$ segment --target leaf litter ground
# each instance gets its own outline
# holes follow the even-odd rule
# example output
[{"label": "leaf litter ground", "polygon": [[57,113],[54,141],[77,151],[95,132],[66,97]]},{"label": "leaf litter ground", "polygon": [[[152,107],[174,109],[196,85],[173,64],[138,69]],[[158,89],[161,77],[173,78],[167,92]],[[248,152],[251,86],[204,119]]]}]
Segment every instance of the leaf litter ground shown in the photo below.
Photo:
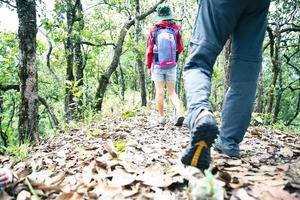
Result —
[{"label": "leaf litter ground", "polygon": [[[28,159],[20,162],[15,162],[13,158],[1,156],[1,166],[13,168],[14,182],[0,195],[0,199],[56,199],[60,200],[103,199],[157,199],[161,200],[176,199],[192,199],[191,191],[188,187],[189,182],[203,178],[203,174],[193,167],[184,167],[179,160],[189,140],[189,130],[185,127],[177,127],[173,126],[170,119],[168,124],[162,126],[157,124],[157,114],[153,111],[141,111],[135,116],[128,119],[114,118],[106,119],[44,140],[39,144],[31,147]],[[241,158],[231,158],[211,150],[213,160],[210,170],[215,174],[225,191],[225,199],[240,200],[254,199],[267,200],[289,200],[300,199],[300,138],[291,134],[264,128],[250,127],[241,146]]]}]

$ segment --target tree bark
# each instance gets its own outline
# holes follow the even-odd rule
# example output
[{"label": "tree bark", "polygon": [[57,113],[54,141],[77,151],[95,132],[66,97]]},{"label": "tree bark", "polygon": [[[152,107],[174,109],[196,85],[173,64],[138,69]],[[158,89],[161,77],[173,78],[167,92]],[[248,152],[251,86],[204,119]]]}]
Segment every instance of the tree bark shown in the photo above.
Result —
[{"label": "tree bark", "polygon": [[264,86],[262,81],[262,77],[261,74],[260,74],[258,82],[257,93],[257,102],[255,112],[259,113],[263,113],[264,103]]},{"label": "tree bark", "polygon": [[279,71],[279,88],[280,86],[278,93],[276,95],[276,99],[275,103],[273,116],[272,123],[276,123],[278,119],[278,116],[280,111],[281,103],[282,95],[285,89],[283,88],[282,83],[282,73],[283,72]]},{"label": "tree bark", "polygon": [[101,111],[102,107],[103,99],[111,76],[118,66],[122,52],[122,49],[125,38],[128,30],[134,25],[136,20],[140,21],[147,17],[149,15],[154,12],[158,5],[162,3],[167,0],[160,0],[156,5],[151,8],[146,12],[126,22],[121,29],[118,38],[112,61],[107,70],[100,78],[95,98],[96,103],[95,106],[95,110],[97,111]]},{"label": "tree bark", "polygon": [[[136,19],[135,26],[135,36],[134,51],[136,58],[135,64],[139,71],[139,79],[141,95],[141,105],[143,106],[147,106],[147,98],[146,89],[145,74],[144,65],[143,63],[141,54],[138,48],[139,40],[139,35],[141,31],[140,22],[137,20]],[[140,2],[139,0],[135,0],[135,5],[136,17],[140,15]]]},{"label": "tree bark", "polygon": [[[84,79],[83,81],[84,75],[84,68],[85,66],[83,60],[83,56],[81,42],[81,32],[84,28],[84,24],[83,15],[82,5],[80,1],[79,0],[78,9],[77,20],[79,23],[79,25],[77,31],[78,32],[77,37],[75,43],[75,52],[74,54],[75,58],[76,76],[76,80],[78,83],[77,85],[79,90],[81,90],[81,88],[84,84]],[[81,96],[77,97],[78,99],[76,107],[77,107],[76,112],[76,116],[80,118],[82,115],[83,117],[83,97],[82,92]]]},{"label": "tree bark", "polygon": [[19,26],[18,33],[19,39],[21,60],[20,61],[20,79],[21,83],[20,88],[20,96],[21,94],[19,117],[19,126],[18,126],[20,142],[23,143],[28,139],[31,141],[39,142],[38,125],[39,121],[38,116],[38,83],[37,78],[38,76],[36,64],[36,36],[37,32],[36,17],[36,4],[35,0],[16,0],[18,17],[19,21]]},{"label": "tree bark", "polygon": [[231,36],[230,36],[225,45],[224,52],[224,65],[223,69],[224,79],[224,93],[225,95],[227,91],[230,86],[230,73],[231,57],[232,44],[232,40]]},{"label": "tree bark", "polygon": [[0,136],[3,142],[3,144],[6,148],[8,145],[8,138],[7,134],[3,131],[2,127],[2,123],[3,109],[3,99],[1,95],[1,92],[0,95]]},{"label": "tree bark", "polygon": [[65,53],[67,65],[66,72],[66,82],[69,82],[73,84],[71,86],[66,83],[65,88],[65,110],[66,120],[67,122],[73,119],[75,114],[75,111],[76,107],[74,99],[74,95],[72,91],[72,87],[75,80],[73,69],[74,65],[74,40],[72,39],[73,33],[73,26],[75,21],[77,8],[80,2],[80,0],[76,0],[74,4],[73,5],[73,0],[67,0],[66,3],[66,7],[67,11],[66,15],[67,21],[67,37],[65,43]]},{"label": "tree bark", "polygon": [[281,36],[280,30],[279,26],[277,26],[275,32],[275,37],[273,34],[271,28],[269,28],[267,29],[269,34],[270,42],[270,53],[272,64],[272,70],[273,74],[271,83],[269,91],[269,96],[268,101],[267,112],[270,113],[272,112],[273,108],[274,98],[275,94],[275,90],[279,74],[280,69],[279,52]]},{"label": "tree bark", "polygon": [[124,73],[122,69],[121,65],[119,66],[120,72],[120,77],[121,81],[120,79],[121,85],[121,95],[123,102],[125,99],[125,94],[126,86],[125,82]]}]

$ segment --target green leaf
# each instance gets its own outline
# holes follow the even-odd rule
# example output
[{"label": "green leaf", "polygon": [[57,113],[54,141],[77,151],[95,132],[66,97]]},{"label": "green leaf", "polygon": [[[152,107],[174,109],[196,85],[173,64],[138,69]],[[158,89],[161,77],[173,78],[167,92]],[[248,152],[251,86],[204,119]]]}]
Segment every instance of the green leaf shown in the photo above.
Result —
[{"label": "green leaf", "polygon": [[125,150],[125,146],[127,142],[123,140],[117,140],[119,141],[115,141],[113,144],[114,148],[118,150],[118,152],[124,152]]}]

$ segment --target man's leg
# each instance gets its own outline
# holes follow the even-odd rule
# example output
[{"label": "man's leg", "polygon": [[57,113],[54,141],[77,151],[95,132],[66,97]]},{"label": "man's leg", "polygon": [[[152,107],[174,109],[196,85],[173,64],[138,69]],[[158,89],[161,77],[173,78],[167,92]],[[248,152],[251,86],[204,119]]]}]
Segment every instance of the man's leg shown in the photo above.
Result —
[{"label": "man's leg", "polygon": [[191,41],[191,53],[188,61],[185,67],[184,74],[185,86],[187,97],[188,108],[187,125],[191,131],[192,135],[189,146],[186,151],[181,160],[185,164],[194,166],[204,170],[209,167],[210,159],[210,148],[218,133],[218,128],[215,123],[214,118],[210,110],[209,100],[211,85],[211,76],[216,58],[222,49],[229,35],[233,30],[248,1],[246,0],[205,0],[200,3],[194,31]]},{"label": "man's leg", "polygon": [[233,42],[230,87],[227,92],[223,101],[222,120],[220,131],[220,135],[216,144],[216,148],[220,150],[224,153],[230,156],[238,156],[240,151],[239,148],[239,144],[243,138],[250,121],[255,95],[258,76],[261,68],[262,54],[262,47],[266,26],[266,18],[270,1],[268,0],[260,0],[259,3],[254,2],[246,9],[247,13],[242,16],[237,25],[233,34]]},{"label": "man's leg", "polygon": [[184,71],[185,88],[187,96],[188,111],[187,124],[190,129],[193,129],[193,124],[198,114],[203,108],[210,109],[209,99],[211,88],[211,77],[213,70],[213,66],[217,57],[221,51],[227,39],[233,30],[246,4],[247,0],[202,0],[199,5],[198,15],[196,19],[194,31],[191,40],[191,52],[188,61],[185,66]]}]

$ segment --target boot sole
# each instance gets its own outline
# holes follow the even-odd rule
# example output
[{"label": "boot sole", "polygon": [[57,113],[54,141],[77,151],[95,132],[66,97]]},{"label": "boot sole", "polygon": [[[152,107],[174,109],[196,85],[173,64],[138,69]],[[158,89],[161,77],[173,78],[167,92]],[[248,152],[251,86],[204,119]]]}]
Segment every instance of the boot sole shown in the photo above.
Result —
[{"label": "boot sole", "polygon": [[173,125],[178,126],[182,126],[183,125],[184,117],[180,117],[176,120],[178,121]]},{"label": "boot sole", "polygon": [[[181,161],[183,164],[193,166],[198,168],[203,171],[204,170],[208,168],[210,163],[210,149],[214,141],[219,133],[218,127],[217,127],[213,117],[209,116],[205,119],[205,123],[201,123],[196,127],[190,142],[190,144],[183,156],[182,155]],[[201,145],[200,147],[199,142],[203,141],[206,145],[206,146]],[[204,147],[205,148],[207,152],[203,152]]]}]

